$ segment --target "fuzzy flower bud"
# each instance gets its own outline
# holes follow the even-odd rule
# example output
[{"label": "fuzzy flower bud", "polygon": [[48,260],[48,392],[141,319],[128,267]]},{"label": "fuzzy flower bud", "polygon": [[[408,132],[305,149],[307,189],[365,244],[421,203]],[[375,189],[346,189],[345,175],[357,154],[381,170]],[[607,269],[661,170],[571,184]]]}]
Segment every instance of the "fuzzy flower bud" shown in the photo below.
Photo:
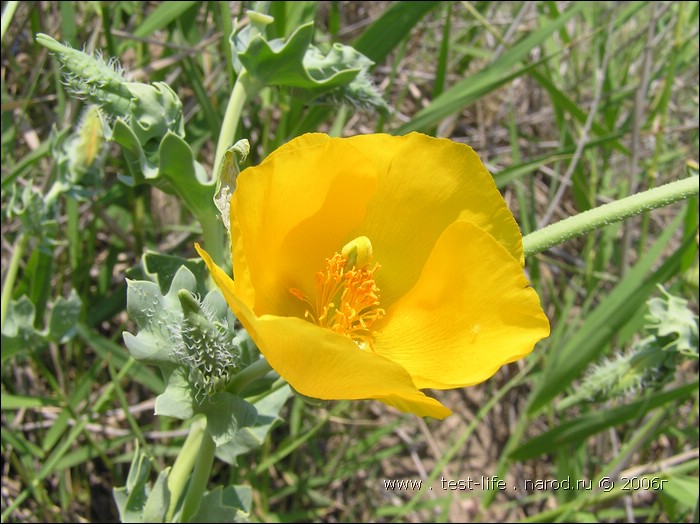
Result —
[{"label": "fuzzy flower bud", "polygon": [[152,139],[159,141],[169,131],[184,137],[184,124],[182,120],[182,103],[172,89],[165,83],[144,84],[127,80],[115,60],[105,61],[99,53],[90,55],[62,44],[47,35],[39,33],[36,38],[37,42],[56,53],[57,58],[63,67],[62,71],[65,85],[75,95],[86,99],[104,109],[106,113],[121,118],[128,123],[142,145],[146,145]]},{"label": "fuzzy flower bud", "polygon": [[157,413],[184,418],[190,417],[208,399],[223,390],[234,373],[240,371],[240,346],[246,337],[236,329],[234,316],[229,310],[223,297],[218,290],[210,291],[202,301],[197,297],[197,282],[192,272],[182,265],[172,280],[169,291],[163,295],[158,284],[147,281],[128,281],[127,311],[139,328],[138,335],[124,332],[124,340],[132,356],[140,361],[160,367],[167,382],[165,392],[159,396],[156,407]]},{"label": "fuzzy flower bud", "polygon": [[190,384],[194,387],[196,401],[200,401],[223,389],[236,369],[239,354],[237,346],[234,342],[235,332],[226,318],[218,318],[206,299],[201,303],[192,293],[182,288],[177,294],[184,314],[182,322],[178,325],[173,326],[172,335],[175,345],[175,353],[179,361],[188,371]]},{"label": "fuzzy flower bud", "polygon": [[634,344],[629,352],[612,359],[606,359],[592,370],[577,388],[573,394],[563,399],[557,406],[558,411],[585,401],[602,401],[623,396],[643,389],[658,388],[672,379],[676,367],[681,358],[698,358],[698,318],[688,307],[687,301],[672,295],[659,286],[663,297],[654,297],[647,301],[649,313],[645,317],[645,328],[650,335]]}]

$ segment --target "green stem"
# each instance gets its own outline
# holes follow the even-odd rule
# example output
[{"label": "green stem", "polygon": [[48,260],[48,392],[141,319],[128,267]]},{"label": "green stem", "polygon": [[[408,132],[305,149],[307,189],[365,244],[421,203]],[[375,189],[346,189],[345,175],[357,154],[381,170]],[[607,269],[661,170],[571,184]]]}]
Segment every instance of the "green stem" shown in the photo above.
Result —
[{"label": "green stem", "polygon": [[65,192],[68,188],[63,182],[59,181],[55,181],[49,190],[46,194],[44,198],[45,207],[50,210],[56,203],[61,194]]},{"label": "green stem", "polygon": [[249,93],[253,92],[247,73],[244,68],[238,76],[233,88],[228,104],[224,118],[217,145],[214,164],[214,177],[218,176],[219,169],[225,153],[228,148],[234,144],[235,137],[242,110],[248,99]]},{"label": "green stem", "polygon": [[241,392],[250,384],[263,376],[272,370],[272,369],[266,359],[262,358],[247,367],[233,377],[227,386],[226,390],[232,393],[237,394]]},{"label": "green stem", "polygon": [[211,471],[215,454],[216,446],[207,429],[205,429],[199,452],[185,497],[180,518],[180,522],[189,522],[197,511],[207,486]]},{"label": "green stem", "polygon": [[0,329],[3,328],[13,290],[16,277],[19,269],[19,265],[27,245],[28,241],[28,236],[21,232],[15,243],[10,262],[3,285],[1,299],[0,324]]},{"label": "green stem", "polygon": [[698,195],[699,189],[698,177],[692,176],[685,179],[669,183],[584,212],[560,221],[528,235],[523,238],[523,248],[526,256],[534,255],[573,238],[641,213],[650,210],[665,206],[680,200],[686,199]]},{"label": "green stem", "polygon": [[[185,496],[183,504],[183,513],[186,508],[191,511],[190,491],[203,492],[207,481],[190,474],[195,466],[200,467],[199,462],[209,462],[209,469],[213,460],[213,451],[209,450],[211,438],[207,430],[207,419],[202,416],[192,423],[189,434],[176,459],[168,478],[168,487],[170,494],[170,501],[166,516],[166,522],[172,522],[181,499]],[[204,487],[200,486],[203,481]],[[195,486],[195,482],[200,483]],[[187,487],[187,493],[184,492]]]}]

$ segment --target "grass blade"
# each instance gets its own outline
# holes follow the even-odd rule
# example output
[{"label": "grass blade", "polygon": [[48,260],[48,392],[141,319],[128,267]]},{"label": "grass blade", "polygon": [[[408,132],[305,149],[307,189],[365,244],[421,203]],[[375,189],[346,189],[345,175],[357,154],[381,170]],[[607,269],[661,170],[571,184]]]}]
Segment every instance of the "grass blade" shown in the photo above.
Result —
[{"label": "grass blade", "polygon": [[[411,121],[395,130],[394,133],[399,135],[414,131],[422,130],[436,124],[442,119],[460,110],[485,94],[506,82],[511,78],[511,70],[522,60],[526,58],[532,49],[541,44],[554,32],[561,28],[566,22],[581,11],[585,4],[576,2],[573,7],[555,19],[523,39],[485,69],[460,81],[435,99],[426,107],[417,113]],[[530,68],[526,67],[521,70],[520,75]]]},{"label": "grass blade", "polygon": [[510,453],[510,459],[525,460],[544,454],[551,453],[556,449],[566,445],[580,443],[586,438],[607,428],[614,427],[638,417],[654,409],[676,400],[685,398],[698,390],[698,380],[693,383],[684,385],[670,391],[659,393],[653,392],[645,398],[616,408],[604,410],[596,410],[573,420],[567,420],[560,425],[528,441],[517,448]]}]

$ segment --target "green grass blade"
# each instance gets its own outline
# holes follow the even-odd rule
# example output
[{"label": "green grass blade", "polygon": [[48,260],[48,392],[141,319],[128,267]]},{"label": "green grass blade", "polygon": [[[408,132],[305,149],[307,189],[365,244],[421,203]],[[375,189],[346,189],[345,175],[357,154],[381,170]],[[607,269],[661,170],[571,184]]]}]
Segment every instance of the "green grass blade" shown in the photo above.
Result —
[{"label": "green grass blade", "polygon": [[134,36],[141,38],[147,37],[157,30],[165,28],[172,22],[178,18],[198,2],[194,1],[167,1],[160,3],[156,9],[146,18],[134,32]]},{"label": "green grass blade", "polygon": [[19,3],[18,1],[8,1],[3,9],[0,24],[0,41],[4,43],[4,37],[9,26],[13,18]]},{"label": "green grass blade", "polygon": [[24,489],[10,505],[3,511],[2,516],[3,521],[35,490],[41,487],[42,481],[48,476],[55,472],[57,463],[68,451],[74,443],[77,437],[87,424],[87,420],[84,419],[79,421],[71,430],[64,440],[49,456],[41,469],[34,478],[31,479],[28,487]]},{"label": "green grass blade", "polygon": [[359,37],[353,43],[353,47],[376,63],[381,63],[399,43],[403,39],[407,37],[411,29],[429,12],[441,4],[436,1],[416,1],[412,2],[395,2]]},{"label": "green grass blade", "polygon": [[641,416],[654,409],[676,400],[688,398],[698,390],[698,380],[672,390],[660,393],[654,392],[642,399],[616,408],[603,410],[595,410],[573,420],[567,420],[558,426],[528,441],[517,448],[510,453],[510,458],[516,460],[526,460],[544,454],[551,453],[558,448],[572,444],[578,444],[586,438],[607,428],[614,427]]},{"label": "green grass blade", "polygon": [[[570,157],[574,152],[576,148],[576,144],[571,144],[553,152],[526,161],[522,163],[513,165],[493,174],[496,185],[501,189],[511,182],[524,176],[538,169],[542,166],[551,163]],[[617,139],[623,135],[623,131],[617,131],[610,134],[593,139],[586,143],[584,147],[584,151],[603,145],[610,143],[615,143]]]},{"label": "green grass blade", "polygon": [[[512,76],[511,71],[516,65],[527,57],[531,50],[544,42],[551,34],[559,29],[569,20],[583,9],[585,3],[577,3],[558,18],[548,23],[519,42],[486,68],[460,81],[435,99],[426,107],[417,113],[411,121],[395,130],[394,133],[399,135],[414,131],[422,130],[436,124],[442,119],[460,110],[482,96],[508,81]],[[519,75],[529,70],[530,66],[520,70]]]},{"label": "green grass blade", "polygon": [[438,59],[435,82],[433,90],[433,97],[437,97],[443,92],[445,84],[448,68],[448,60],[450,48],[450,39],[451,17],[452,3],[448,2],[446,5],[445,14],[445,21],[443,29],[442,37]]},{"label": "green grass blade", "polygon": [[5,449],[12,447],[17,455],[20,457],[25,458],[30,456],[43,461],[45,454],[42,449],[35,444],[26,439],[22,433],[7,429],[3,426],[0,430],[0,439]]},{"label": "green grass blade", "polygon": [[59,406],[60,402],[54,398],[34,396],[34,397],[20,395],[6,394],[2,394],[2,410],[34,409],[39,409],[48,406]]},{"label": "green grass blade", "polygon": [[[551,79],[536,69],[532,69],[531,75],[550,95],[553,105],[558,108],[564,110],[580,123],[584,124],[587,118],[587,113],[577,105],[559,89],[555,86]],[[601,136],[611,136],[611,131],[599,123],[594,121],[592,124],[592,129],[595,134]],[[611,145],[624,154],[629,154],[629,149],[616,140]],[[621,131],[617,131],[618,136],[624,133]]]}]

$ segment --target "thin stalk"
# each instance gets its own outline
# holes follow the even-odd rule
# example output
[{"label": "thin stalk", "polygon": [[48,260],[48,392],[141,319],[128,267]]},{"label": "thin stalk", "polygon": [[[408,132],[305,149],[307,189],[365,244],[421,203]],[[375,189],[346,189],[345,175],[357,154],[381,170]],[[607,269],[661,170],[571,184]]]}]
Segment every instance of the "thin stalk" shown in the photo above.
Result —
[{"label": "thin stalk", "polygon": [[0,329],[3,328],[16,278],[19,269],[19,265],[27,245],[28,241],[28,236],[21,232],[15,243],[10,262],[3,285],[1,297],[0,324]]},{"label": "thin stalk", "polygon": [[523,237],[523,246],[525,255],[530,256],[562,243],[570,239],[647,211],[668,205],[672,203],[698,195],[699,189],[698,177],[692,176],[685,179],[669,183],[584,212],[560,221]]},{"label": "thin stalk", "polygon": [[[207,430],[207,419],[202,416],[192,423],[189,434],[184,443],[168,477],[168,487],[170,494],[170,501],[166,516],[166,522],[172,522],[180,500],[187,487],[188,492],[193,489],[199,490],[199,486],[194,486],[195,480],[193,476],[188,488],[188,481],[190,481],[192,470],[199,461],[205,460],[208,456],[202,456],[202,450],[208,452],[208,445],[204,440],[211,439]],[[185,497],[185,502],[189,497],[189,492]],[[210,460],[214,460],[212,455]]]},{"label": "thin stalk", "polygon": [[[638,190],[640,176],[638,175],[641,144],[641,130],[643,125],[645,104],[653,60],[653,43],[656,26],[657,4],[651,2],[651,19],[647,29],[646,42],[643,52],[642,69],[641,79],[637,88],[634,101],[632,127],[631,162],[630,172],[631,180],[630,192],[635,194]],[[622,276],[626,273],[629,268],[631,242],[631,223],[623,230],[621,259],[620,263]],[[639,244],[644,247],[644,242]]]},{"label": "thin stalk", "polygon": [[225,390],[235,394],[239,393],[245,389],[245,387],[266,374],[272,369],[266,359],[260,359],[244,369],[233,377]]},{"label": "thin stalk", "polygon": [[227,149],[234,144],[236,133],[242,110],[250,94],[253,90],[246,71],[242,70],[235,83],[229,100],[216,149],[213,175],[217,177],[222,160]]},{"label": "thin stalk", "polygon": [[215,454],[216,446],[208,431],[205,428],[203,437],[200,446],[196,464],[195,462],[194,470],[190,478],[190,483],[185,496],[180,519],[181,522],[190,522],[197,511],[207,486],[211,471]]},{"label": "thin stalk", "polygon": [[[658,115],[658,128],[655,139],[655,147],[650,166],[646,173],[647,183],[651,184],[656,176],[658,171],[659,159],[666,141],[666,131],[668,116],[668,107],[670,100],[672,89],[677,77],[676,72],[685,34],[683,31],[684,25],[685,3],[681,2],[678,5],[678,13],[674,33],[674,37],[669,64],[664,86],[659,104]],[[644,250],[646,243],[648,234],[649,222],[649,217],[647,213],[643,213],[640,231],[639,247]]]},{"label": "thin stalk", "polygon": [[18,1],[8,1],[6,4],[5,9],[2,13],[0,24],[0,41],[4,42],[4,37],[9,26],[13,18],[19,3]]}]

